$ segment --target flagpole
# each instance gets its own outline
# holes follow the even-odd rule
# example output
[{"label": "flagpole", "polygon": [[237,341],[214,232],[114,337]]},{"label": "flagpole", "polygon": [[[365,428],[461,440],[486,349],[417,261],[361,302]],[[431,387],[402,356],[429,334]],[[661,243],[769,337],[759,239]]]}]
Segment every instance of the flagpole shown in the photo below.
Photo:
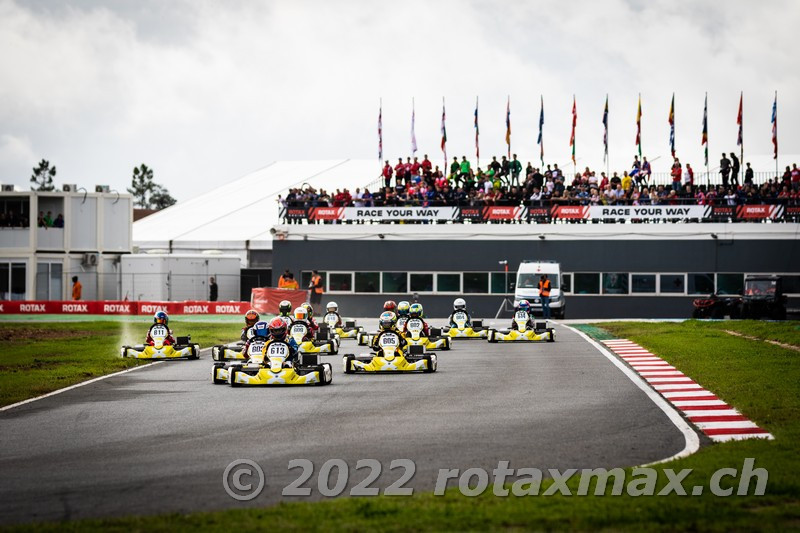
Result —
[{"label": "flagpole", "polygon": [[378,123],[379,145],[379,165],[381,169],[381,176],[383,169],[383,155],[382,132],[382,96],[379,99],[379,118]]},{"label": "flagpole", "polygon": [[708,131],[707,118],[707,91],[705,94],[704,119],[704,123],[706,135],[706,153],[705,160],[706,166],[707,188],[707,193],[710,188],[710,174],[708,154],[710,150],[709,149]]},{"label": "flagpole", "polygon": [[741,137],[740,152],[740,173],[742,174],[742,178],[740,183],[744,183],[744,175],[743,177],[744,171],[745,163],[743,155],[743,148],[744,144],[743,137],[743,91],[741,91],[740,98],[742,113],[741,121],[740,126]]},{"label": "flagpole", "polygon": [[775,92],[775,122],[774,127],[775,131],[774,135],[775,141],[775,154],[776,176],[776,180],[777,182],[780,176],[779,171],[778,153],[777,130],[777,89]]}]

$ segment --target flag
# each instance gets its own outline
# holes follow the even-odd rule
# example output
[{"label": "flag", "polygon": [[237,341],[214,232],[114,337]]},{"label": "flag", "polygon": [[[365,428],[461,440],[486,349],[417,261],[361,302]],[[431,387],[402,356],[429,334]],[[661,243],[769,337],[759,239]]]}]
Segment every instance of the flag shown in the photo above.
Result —
[{"label": "flag", "polygon": [[[442,138],[441,141],[441,148],[443,152],[445,161],[445,168],[447,164],[446,144],[447,139],[445,123],[446,119],[444,97],[443,99],[443,107],[441,127]],[[444,172],[446,173],[448,169],[444,168]]]},{"label": "flag", "polygon": [[479,161],[480,156],[479,147],[479,134],[478,111],[478,99],[476,96],[476,106],[474,114],[475,141],[476,157]]},{"label": "flag", "polygon": [[774,146],[774,154],[773,158],[777,160],[778,152],[777,124],[777,92],[776,90],[772,113],[772,142]]},{"label": "flag", "polygon": [[638,151],[639,157],[642,157],[641,138],[641,118],[642,114],[641,105],[641,95],[639,94],[638,106],[636,120],[637,129],[636,138],[636,143],[638,147]]},{"label": "flag", "polygon": [[743,146],[743,90],[740,96],[740,101],[737,118],[737,125],[739,126],[738,131],[737,142],[737,146]]},{"label": "flag", "polygon": [[673,159],[675,156],[675,129],[674,110],[674,106],[675,96],[673,92],[672,102],[671,103],[668,120],[670,125],[670,144],[671,152]]},{"label": "flag", "polygon": [[576,100],[574,95],[573,98],[573,106],[572,113],[573,117],[572,124],[572,131],[570,141],[570,145],[572,148],[572,159],[574,165],[576,162],[576,152],[575,143],[577,115],[576,106]]},{"label": "flag", "polygon": [[506,142],[508,146],[508,156],[510,159],[511,155],[510,143],[511,141],[511,134],[510,111],[510,95],[509,95],[507,104],[506,125],[507,129],[506,132]]},{"label": "flag", "polygon": [[544,128],[544,96],[541,96],[542,102],[542,109],[539,113],[539,138],[536,142],[539,146],[539,157],[542,162],[542,166],[544,166],[544,142],[542,139],[542,131]]},{"label": "flag", "polygon": [[607,161],[608,157],[608,111],[609,113],[608,104],[608,94],[607,96],[604,109],[603,119],[602,122],[604,126],[604,135],[603,139],[604,145],[604,161]]},{"label": "flag", "polygon": [[417,144],[415,134],[415,111],[414,100],[412,97],[412,110],[411,133],[411,147],[412,155],[416,154],[417,148]]},{"label": "flag", "polygon": [[378,144],[379,152],[379,160],[382,161],[383,159],[382,133],[382,101],[379,106],[378,129],[378,134],[379,146]]},{"label": "flag", "polygon": [[542,165],[544,165],[544,161],[543,158],[544,154],[543,141],[543,131],[544,117],[543,100],[543,96],[541,96],[541,106],[539,122],[539,133],[537,142],[540,146],[540,157]]},{"label": "flag", "polygon": [[703,124],[701,145],[704,145],[705,166],[708,166],[708,134],[707,111],[707,92],[705,98],[703,120]]}]

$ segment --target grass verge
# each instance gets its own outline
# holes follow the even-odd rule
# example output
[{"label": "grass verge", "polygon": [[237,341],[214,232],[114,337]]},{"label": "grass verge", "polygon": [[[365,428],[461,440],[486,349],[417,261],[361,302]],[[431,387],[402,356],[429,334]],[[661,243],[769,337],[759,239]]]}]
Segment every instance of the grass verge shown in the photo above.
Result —
[{"label": "grass verge", "polygon": [[[713,496],[707,489],[702,496],[583,496],[495,497],[490,489],[477,498],[467,498],[451,490],[444,496],[418,494],[413,497],[342,498],[323,502],[282,504],[270,508],[85,521],[24,527],[19,530],[130,531],[172,531],[192,528],[214,531],[277,529],[295,531],[587,530],[671,531],[796,530],[800,527],[800,460],[797,453],[800,440],[800,357],[792,350],[728,335],[716,323],[694,322],[680,323],[616,323],[595,325],[603,335],[628,338],[654,351],[777,436],[775,441],[755,440],[709,445],[690,457],[657,466],[659,491],[666,483],[665,469],[693,469],[685,486],[708,485],[713,473],[720,468],[741,468],[745,458],[755,458],[756,467],[768,469],[769,480],[765,496]],[[721,487],[736,487],[739,481],[726,478]],[[573,477],[568,485],[575,495],[578,481]],[[752,336],[758,328],[741,323]]]}]

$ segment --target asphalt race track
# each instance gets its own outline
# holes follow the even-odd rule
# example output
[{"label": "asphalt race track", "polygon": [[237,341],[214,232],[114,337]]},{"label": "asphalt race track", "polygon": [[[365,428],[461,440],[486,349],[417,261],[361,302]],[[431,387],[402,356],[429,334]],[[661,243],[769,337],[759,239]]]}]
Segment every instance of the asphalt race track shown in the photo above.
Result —
[{"label": "asphalt race track", "polygon": [[[281,500],[297,501],[308,497],[282,497],[280,492],[300,475],[300,469],[287,470],[290,459],[311,459],[315,465],[314,476],[302,486],[313,488],[311,499],[320,499],[316,475],[325,460],[344,459],[350,468],[349,488],[365,478],[369,470],[355,468],[358,459],[379,459],[384,471],[371,487],[385,488],[400,477],[402,470],[389,470],[392,459],[411,458],[416,464],[416,474],[406,486],[418,491],[432,491],[440,468],[495,468],[500,460],[509,460],[511,468],[531,467],[560,469],[626,466],[648,463],[674,455],[684,448],[684,436],[637,386],[591,345],[565,327],[558,326],[556,343],[489,344],[479,340],[455,341],[452,352],[439,352],[439,370],[433,374],[399,375],[343,375],[340,355],[324,358],[334,365],[334,384],[326,387],[296,387],[234,388],[210,383],[211,357],[206,349],[200,361],[178,361],[152,365],[0,413],[0,523],[193,511],[267,505]],[[235,459],[251,459],[267,474],[263,492],[251,502],[239,502],[226,495],[221,478],[227,465]],[[343,340],[341,353],[363,353],[353,340]],[[329,484],[335,485],[336,468]]]}]

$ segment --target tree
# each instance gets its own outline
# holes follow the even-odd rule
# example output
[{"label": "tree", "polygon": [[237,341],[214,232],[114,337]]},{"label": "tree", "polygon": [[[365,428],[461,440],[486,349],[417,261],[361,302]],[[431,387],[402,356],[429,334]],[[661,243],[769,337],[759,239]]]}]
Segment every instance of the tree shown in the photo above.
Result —
[{"label": "tree", "polygon": [[160,210],[175,204],[177,200],[171,196],[166,188],[161,186],[162,185],[155,184],[152,191],[149,203],[151,208]]},{"label": "tree", "polygon": [[56,168],[54,165],[51,169],[49,161],[42,159],[37,167],[34,168],[30,181],[36,185],[31,187],[31,190],[36,191],[53,191],[55,188],[53,184],[53,179],[56,175]]},{"label": "tree", "polygon": [[148,193],[152,193],[154,185],[153,181],[153,171],[143,163],[140,166],[133,169],[133,173],[131,187],[126,190],[134,197],[134,205],[140,208],[144,209],[148,208],[149,202],[147,197]]}]

